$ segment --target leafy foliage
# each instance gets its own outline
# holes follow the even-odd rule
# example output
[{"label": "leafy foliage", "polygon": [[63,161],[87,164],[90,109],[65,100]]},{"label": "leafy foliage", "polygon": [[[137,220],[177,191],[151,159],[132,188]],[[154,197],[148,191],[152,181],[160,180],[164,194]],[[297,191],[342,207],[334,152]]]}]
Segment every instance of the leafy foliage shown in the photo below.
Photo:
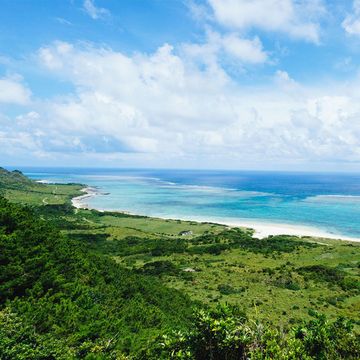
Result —
[{"label": "leafy foliage", "polygon": [[348,359],[358,359],[360,355],[360,337],[354,333],[352,323],[341,318],[333,322],[328,322],[325,317],[316,314],[314,319],[286,332],[280,329],[249,320],[236,308],[232,308],[226,305],[210,311],[200,310],[196,313],[193,330],[186,332],[174,332],[161,336],[145,351],[141,354],[140,359],[183,359],[206,360],[214,359],[221,360],[262,359],[325,359],[329,360]]},{"label": "leafy foliage", "polygon": [[[58,338],[63,340],[68,351],[83,356],[92,351],[94,346],[109,341],[111,344],[104,353],[109,353],[113,350],[120,350],[124,352],[135,351],[147,339],[168,326],[185,327],[190,317],[191,304],[189,299],[175,290],[169,290],[153,277],[146,277],[122,268],[109,258],[88,253],[83,244],[68,239],[60,235],[58,231],[42,220],[35,217],[30,210],[10,203],[0,197],[0,303],[7,312],[3,313],[2,321],[7,325],[22,323],[25,330],[29,329],[24,346],[42,346],[42,336],[48,336],[52,341]],[[5,331],[3,335],[10,340],[4,344],[10,352],[14,345]]]},{"label": "leafy foliage", "polygon": [[180,271],[177,266],[176,266],[170,261],[164,260],[166,261],[156,261],[148,263],[145,264],[141,270],[144,274],[153,275],[157,275],[157,276],[165,274],[170,275],[177,275]]},{"label": "leafy foliage", "polygon": [[307,279],[311,279],[320,282],[325,282],[332,286],[337,285],[343,289],[346,290],[354,289],[360,291],[360,282],[359,280],[349,276],[346,276],[346,274],[343,270],[323,265],[315,265],[303,267],[299,269],[299,273],[303,274]]},{"label": "leafy foliage", "polygon": [[[204,250],[203,252],[214,253],[214,252],[219,253],[227,249],[236,248],[240,248],[247,251],[260,254],[285,253],[293,252],[301,247],[310,248],[319,246],[317,244],[303,241],[294,236],[281,235],[277,236],[270,236],[265,239],[261,239],[253,238],[251,233],[242,229],[237,228],[235,229],[226,230],[216,235],[205,235],[195,238],[192,242],[197,245],[202,245],[207,249],[217,249],[213,251]],[[192,252],[197,253],[201,253],[201,250],[197,250],[193,249]]]}]

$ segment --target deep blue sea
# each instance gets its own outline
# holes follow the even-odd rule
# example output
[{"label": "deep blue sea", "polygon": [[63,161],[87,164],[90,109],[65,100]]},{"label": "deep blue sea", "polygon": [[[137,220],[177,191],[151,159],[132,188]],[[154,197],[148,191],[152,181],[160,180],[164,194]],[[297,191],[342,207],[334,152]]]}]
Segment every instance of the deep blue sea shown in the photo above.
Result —
[{"label": "deep blue sea", "polygon": [[96,208],[108,210],[122,210],[151,216],[234,220],[241,219],[310,226],[336,234],[360,238],[360,174],[261,172],[235,171],[220,171],[116,169],[32,168],[19,168],[27,175],[34,179],[61,182],[77,182],[96,187],[104,194],[87,200],[88,205]]}]

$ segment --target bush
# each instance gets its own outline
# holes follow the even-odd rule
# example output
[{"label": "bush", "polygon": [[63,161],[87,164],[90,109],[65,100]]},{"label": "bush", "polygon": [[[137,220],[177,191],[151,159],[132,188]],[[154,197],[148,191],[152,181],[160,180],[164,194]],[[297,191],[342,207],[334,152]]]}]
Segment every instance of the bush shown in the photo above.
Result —
[{"label": "bush", "polygon": [[353,277],[345,275],[347,274],[340,268],[335,268],[323,265],[313,265],[299,268],[298,271],[301,274],[307,279],[311,279],[318,282],[326,282],[330,287],[336,285],[340,287],[344,290],[349,290],[353,289],[356,290],[360,290],[360,281]]},{"label": "bush", "polygon": [[243,287],[239,288],[234,288],[230,285],[226,284],[221,284],[219,285],[218,286],[218,291],[223,295],[237,294],[242,292],[246,290]]},{"label": "bush", "polygon": [[193,330],[186,332],[174,332],[161,336],[149,346],[148,350],[144,350],[139,359],[174,359],[215,360],[268,359],[308,359],[325,359],[329,360],[348,359],[358,359],[360,355],[360,339],[358,334],[354,333],[352,323],[341,318],[332,323],[328,322],[325,317],[315,314],[315,318],[308,322],[304,322],[288,332],[263,324],[257,321],[250,321],[236,309],[222,305],[211,311],[200,310],[196,314]]},{"label": "bush", "polygon": [[203,235],[192,240],[194,244],[207,244],[214,243],[227,244],[229,248],[237,248],[239,247],[245,250],[266,255],[276,253],[284,253],[292,252],[302,247],[310,248],[320,246],[316,244],[300,240],[299,237],[282,235],[280,236],[271,236],[265,239],[261,239],[253,238],[251,233],[248,232],[241,229],[230,229],[232,230],[227,230],[215,235]]},{"label": "bush", "polygon": [[169,275],[177,275],[179,272],[179,268],[170,261],[164,260],[166,261],[156,261],[148,263],[147,263],[142,267],[141,272],[148,275],[164,275],[162,274]]},{"label": "bush", "polygon": [[[9,203],[0,196],[0,359],[45,359],[60,358],[54,355],[58,348],[75,355],[64,358],[84,358],[88,355],[109,358],[115,353],[135,353],[148,339],[169,327],[182,328],[186,327],[191,317],[191,302],[188,297],[173,289],[168,289],[156,278],[143,275],[122,267],[108,257],[90,253],[83,241],[66,238],[52,225],[38,218],[28,209]],[[165,262],[160,264],[160,271],[174,271],[174,266]],[[157,266],[153,264],[146,267],[147,271],[157,271]],[[95,235],[93,241],[103,241]]]}]

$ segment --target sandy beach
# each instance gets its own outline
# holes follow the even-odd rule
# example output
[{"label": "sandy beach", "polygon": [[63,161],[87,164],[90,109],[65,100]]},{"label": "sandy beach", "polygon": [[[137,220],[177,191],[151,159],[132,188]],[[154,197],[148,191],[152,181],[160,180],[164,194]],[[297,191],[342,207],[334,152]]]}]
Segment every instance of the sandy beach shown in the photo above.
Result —
[{"label": "sandy beach", "polygon": [[101,194],[96,188],[92,187],[86,187],[80,190],[80,191],[84,193],[84,195],[82,195],[75,197],[71,200],[72,204],[74,207],[79,209],[81,208],[85,209],[90,208],[86,202],[86,200],[97,195]]},{"label": "sandy beach", "polygon": [[[331,233],[324,230],[309,226],[269,222],[265,222],[255,219],[236,219],[214,218],[208,218],[193,216],[189,217],[173,216],[166,217],[152,216],[157,218],[180,220],[188,221],[209,222],[225,225],[231,227],[242,227],[254,229],[254,237],[262,239],[272,235],[282,235],[305,236],[349,241],[360,242],[360,238],[350,237],[344,235]],[[72,205],[76,208],[91,208],[86,202],[87,199],[102,194],[98,189],[91,187],[87,187],[81,190],[85,194],[72,199]],[[142,215],[114,209],[113,211],[135,215]],[[95,209],[99,211],[106,211],[106,209]]]},{"label": "sandy beach", "polygon": [[344,235],[331,233],[318,228],[302,225],[298,225],[278,223],[270,223],[262,222],[257,220],[245,219],[232,220],[222,219],[218,219],[220,220],[215,222],[233,227],[243,227],[250,228],[255,230],[254,237],[262,239],[267,237],[270,235],[283,235],[306,236],[321,238],[333,239],[360,242],[360,238],[348,237]]}]

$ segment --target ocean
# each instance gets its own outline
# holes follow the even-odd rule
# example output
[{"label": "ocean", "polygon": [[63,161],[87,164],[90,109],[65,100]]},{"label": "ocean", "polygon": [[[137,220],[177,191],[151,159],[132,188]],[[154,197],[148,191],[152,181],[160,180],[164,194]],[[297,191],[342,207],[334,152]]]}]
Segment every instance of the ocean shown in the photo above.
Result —
[{"label": "ocean", "polygon": [[19,168],[32,179],[56,182],[76,182],[85,184],[99,189],[100,194],[85,201],[91,207],[106,210],[120,210],[143,215],[163,217],[215,221],[236,221],[241,220],[270,223],[307,226],[316,228],[337,235],[360,238],[360,174],[316,173],[233,171],[122,169],[48,168]]}]

